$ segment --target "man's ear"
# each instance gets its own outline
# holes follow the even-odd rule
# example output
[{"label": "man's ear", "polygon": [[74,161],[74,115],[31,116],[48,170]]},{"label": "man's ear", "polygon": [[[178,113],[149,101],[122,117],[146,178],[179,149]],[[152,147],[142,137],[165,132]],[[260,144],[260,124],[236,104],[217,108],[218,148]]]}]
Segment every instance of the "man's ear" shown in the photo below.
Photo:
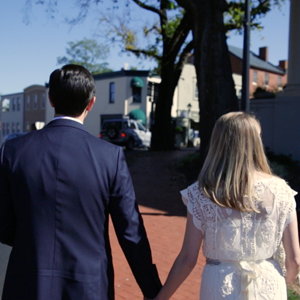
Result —
[{"label": "man's ear", "polygon": [[50,103],[51,107],[55,108],[54,107],[54,105],[52,101],[49,93],[48,92],[48,96]]},{"label": "man's ear", "polygon": [[96,100],[96,96],[94,96],[90,101],[87,106],[86,109],[86,111],[91,111],[94,105]]}]

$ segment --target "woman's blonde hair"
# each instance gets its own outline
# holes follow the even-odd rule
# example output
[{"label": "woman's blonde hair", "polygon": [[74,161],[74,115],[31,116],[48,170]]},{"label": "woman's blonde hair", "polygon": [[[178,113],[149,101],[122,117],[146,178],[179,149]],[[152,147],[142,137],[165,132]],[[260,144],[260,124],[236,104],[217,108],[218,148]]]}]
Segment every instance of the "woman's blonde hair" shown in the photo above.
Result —
[{"label": "woman's blonde hair", "polygon": [[214,128],[211,139],[208,154],[199,176],[199,185],[213,202],[223,207],[233,208],[242,211],[257,211],[254,206],[252,198],[253,178],[254,170],[270,174],[272,173],[266,158],[260,134],[261,129],[259,123],[254,116],[241,112],[231,112],[220,117],[217,121]]}]

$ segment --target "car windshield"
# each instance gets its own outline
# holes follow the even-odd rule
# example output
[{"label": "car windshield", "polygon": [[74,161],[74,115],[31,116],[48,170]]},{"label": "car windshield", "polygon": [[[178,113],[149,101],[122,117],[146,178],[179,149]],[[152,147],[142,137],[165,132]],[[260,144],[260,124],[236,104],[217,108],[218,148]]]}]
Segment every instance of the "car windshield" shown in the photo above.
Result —
[{"label": "car windshield", "polygon": [[112,128],[112,127],[117,129],[121,129],[121,122],[119,121],[107,121],[106,123],[105,121],[102,127],[103,130],[107,130],[108,128]]},{"label": "car windshield", "polygon": [[137,123],[139,130],[146,131],[145,127],[140,123]]}]

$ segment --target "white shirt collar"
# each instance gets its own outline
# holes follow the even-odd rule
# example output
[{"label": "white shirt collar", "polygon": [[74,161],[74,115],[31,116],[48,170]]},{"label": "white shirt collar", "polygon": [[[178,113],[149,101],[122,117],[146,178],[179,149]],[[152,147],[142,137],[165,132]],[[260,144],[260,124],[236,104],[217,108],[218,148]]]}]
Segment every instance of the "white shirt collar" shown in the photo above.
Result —
[{"label": "white shirt collar", "polygon": [[83,124],[84,123],[79,120],[79,119],[67,116],[61,116],[57,117],[54,117],[53,120],[64,119],[66,119],[78,122],[79,123]]}]

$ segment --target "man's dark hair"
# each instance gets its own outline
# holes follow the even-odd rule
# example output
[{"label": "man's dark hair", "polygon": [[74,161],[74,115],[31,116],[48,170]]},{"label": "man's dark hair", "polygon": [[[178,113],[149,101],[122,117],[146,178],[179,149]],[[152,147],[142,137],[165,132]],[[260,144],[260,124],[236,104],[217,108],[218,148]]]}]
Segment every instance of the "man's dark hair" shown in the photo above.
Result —
[{"label": "man's dark hair", "polygon": [[87,106],[89,102],[95,95],[95,84],[94,79],[87,69],[82,66],[70,64],[64,66],[60,69],[54,70],[50,76],[49,85],[49,96],[54,106],[56,114],[60,114],[73,117],[77,117],[81,115]]}]

